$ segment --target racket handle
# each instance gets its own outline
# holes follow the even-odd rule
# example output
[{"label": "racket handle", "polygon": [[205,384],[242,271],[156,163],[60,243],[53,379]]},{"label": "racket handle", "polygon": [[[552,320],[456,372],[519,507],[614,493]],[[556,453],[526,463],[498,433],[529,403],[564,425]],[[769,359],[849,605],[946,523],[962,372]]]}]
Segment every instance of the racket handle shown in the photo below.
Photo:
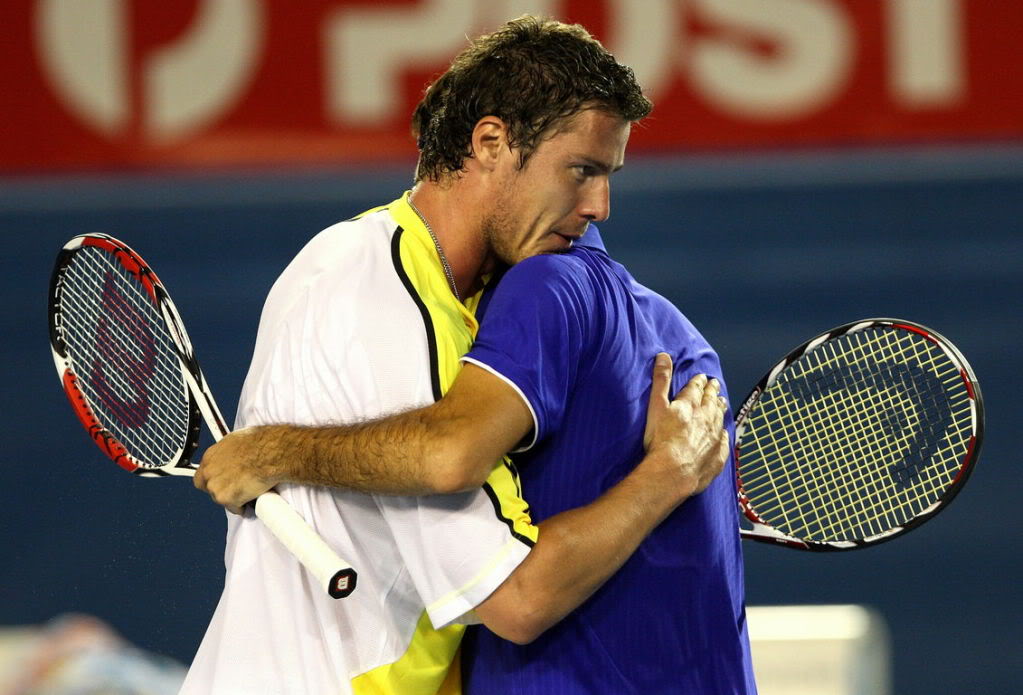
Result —
[{"label": "racket handle", "polygon": [[357,581],[357,573],[350,565],[341,559],[289,504],[273,490],[258,496],[255,505],[255,514],[316,579],[319,584],[331,597],[338,599],[346,597],[354,591]]}]

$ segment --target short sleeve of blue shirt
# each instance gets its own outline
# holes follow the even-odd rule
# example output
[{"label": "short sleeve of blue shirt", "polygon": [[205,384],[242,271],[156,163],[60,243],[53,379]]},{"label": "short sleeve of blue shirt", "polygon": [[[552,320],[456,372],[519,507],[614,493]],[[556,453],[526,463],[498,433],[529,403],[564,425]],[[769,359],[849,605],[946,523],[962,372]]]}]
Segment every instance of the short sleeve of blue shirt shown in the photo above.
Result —
[{"label": "short sleeve of blue shirt", "polygon": [[520,393],[534,416],[534,431],[519,451],[524,450],[559,428],[570,388],[576,373],[594,316],[601,308],[588,284],[585,269],[580,259],[565,255],[541,255],[524,260],[510,269],[500,281],[489,303],[475,344],[463,360],[488,370],[505,380]]}]

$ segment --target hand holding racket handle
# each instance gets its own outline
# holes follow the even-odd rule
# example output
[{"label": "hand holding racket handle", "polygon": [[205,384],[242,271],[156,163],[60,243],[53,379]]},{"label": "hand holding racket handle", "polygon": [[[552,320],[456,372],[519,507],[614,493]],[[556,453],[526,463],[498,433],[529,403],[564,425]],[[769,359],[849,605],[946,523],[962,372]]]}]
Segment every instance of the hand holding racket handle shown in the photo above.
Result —
[{"label": "hand holding racket handle", "polygon": [[[259,495],[254,501],[255,515],[292,554],[316,579],[319,585],[334,599],[346,598],[355,590],[357,582],[357,572],[339,556],[277,492],[270,490]],[[185,375],[185,380],[196,399],[196,404],[211,429],[215,442],[219,442],[230,433],[225,421],[196,364],[196,371]],[[164,308],[165,316],[171,324],[181,325],[172,304]]]},{"label": "hand holding racket handle", "polygon": [[356,589],[357,573],[334,552],[308,525],[303,518],[273,490],[259,496],[255,503],[255,514],[316,579],[329,595],[335,599],[347,597]]}]

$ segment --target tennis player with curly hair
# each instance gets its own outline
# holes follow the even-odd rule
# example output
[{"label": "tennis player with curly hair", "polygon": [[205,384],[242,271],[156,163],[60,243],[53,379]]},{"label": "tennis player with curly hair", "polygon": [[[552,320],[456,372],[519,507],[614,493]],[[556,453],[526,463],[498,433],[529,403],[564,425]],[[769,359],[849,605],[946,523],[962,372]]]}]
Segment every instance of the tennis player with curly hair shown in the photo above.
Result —
[{"label": "tennis player with curly hair", "polygon": [[[233,512],[272,485],[359,571],[359,588],[341,603],[324,598],[288,553],[247,513],[229,515],[226,588],[182,692],[459,693],[459,669],[451,667],[468,623],[482,622],[464,666],[470,692],[649,692],[752,693],[734,493],[722,470],[728,459],[728,433],[716,354],[669,302],[640,286],[605,253],[593,223],[608,218],[610,177],[622,166],[630,130],[651,108],[631,73],[581,27],[525,16],[475,40],[429,88],[412,119],[421,155],[411,193],[318,234],[288,266],[267,298],[239,409],[238,431],[207,451],[195,483]],[[522,478],[507,451],[527,449]]]}]

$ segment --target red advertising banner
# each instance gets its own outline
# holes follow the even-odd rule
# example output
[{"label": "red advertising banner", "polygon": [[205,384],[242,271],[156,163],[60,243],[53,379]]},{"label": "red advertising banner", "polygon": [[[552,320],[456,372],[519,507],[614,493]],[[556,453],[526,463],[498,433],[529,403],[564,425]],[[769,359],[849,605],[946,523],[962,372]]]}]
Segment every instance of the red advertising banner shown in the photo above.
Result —
[{"label": "red advertising banner", "polygon": [[176,0],[7,0],[0,7],[5,39],[0,45],[0,84],[5,106],[0,134],[0,173],[176,166],[218,166],[411,160],[416,154],[407,121],[426,84],[466,44],[464,39],[529,10],[584,24],[636,73],[656,107],[646,126],[635,131],[629,148],[637,152],[1006,139],[1023,139],[1023,3],[1012,0],[302,0]]}]

